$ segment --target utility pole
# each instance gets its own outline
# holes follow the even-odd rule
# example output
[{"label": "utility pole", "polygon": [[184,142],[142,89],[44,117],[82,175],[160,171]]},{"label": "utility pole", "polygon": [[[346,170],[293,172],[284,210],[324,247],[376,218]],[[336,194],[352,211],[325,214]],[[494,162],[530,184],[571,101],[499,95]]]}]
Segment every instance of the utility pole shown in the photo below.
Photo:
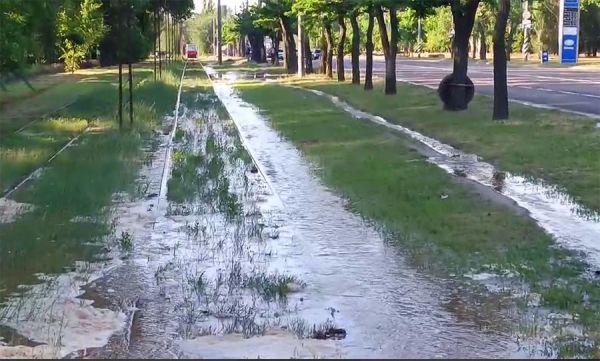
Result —
[{"label": "utility pole", "polygon": [[221,26],[222,28],[221,9],[221,0],[217,0],[217,48],[218,64],[222,66],[222,51],[221,47],[222,41],[221,36],[222,38],[222,31]]},{"label": "utility pole", "polygon": [[[298,77],[303,77],[305,72],[304,65],[304,51],[303,36],[302,19],[302,15],[298,13],[298,18],[297,45],[298,43],[297,48],[298,54],[297,58],[298,64]],[[277,56],[277,54],[274,55]]]}]

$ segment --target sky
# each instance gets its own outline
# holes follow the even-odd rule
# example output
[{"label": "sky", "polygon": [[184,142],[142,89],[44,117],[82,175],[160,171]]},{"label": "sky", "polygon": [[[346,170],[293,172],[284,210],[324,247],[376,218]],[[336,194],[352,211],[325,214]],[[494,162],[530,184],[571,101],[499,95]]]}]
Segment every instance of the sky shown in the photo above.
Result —
[{"label": "sky", "polygon": [[[240,8],[242,5],[246,3],[246,0],[221,0],[221,4],[230,8],[236,9],[236,10]],[[196,10],[202,8],[202,5],[204,0],[194,0]],[[256,2],[252,0],[249,0],[250,5]],[[216,3],[216,0],[213,0],[214,3]]]}]

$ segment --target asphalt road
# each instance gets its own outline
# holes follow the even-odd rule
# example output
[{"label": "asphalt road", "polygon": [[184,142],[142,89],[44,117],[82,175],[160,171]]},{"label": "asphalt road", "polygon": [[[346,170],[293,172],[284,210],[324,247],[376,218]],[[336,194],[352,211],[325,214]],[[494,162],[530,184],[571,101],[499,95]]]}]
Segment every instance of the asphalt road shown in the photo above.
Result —
[{"label": "asphalt road", "polygon": [[[600,71],[588,70],[584,71],[570,68],[551,68],[528,66],[509,66],[508,73],[509,98],[512,100],[539,106],[569,111],[600,118]],[[410,59],[401,59],[397,59],[397,76],[399,81],[408,81],[413,83],[436,88],[443,77],[451,72],[452,66],[450,60]],[[469,75],[475,85],[477,94],[493,95],[493,69],[492,65],[469,63]],[[374,63],[374,74],[383,75],[385,71],[385,64],[383,58],[375,58]],[[350,69],[349,61],[346,70]],[[364,69],[364,59],[361,64]]]}]

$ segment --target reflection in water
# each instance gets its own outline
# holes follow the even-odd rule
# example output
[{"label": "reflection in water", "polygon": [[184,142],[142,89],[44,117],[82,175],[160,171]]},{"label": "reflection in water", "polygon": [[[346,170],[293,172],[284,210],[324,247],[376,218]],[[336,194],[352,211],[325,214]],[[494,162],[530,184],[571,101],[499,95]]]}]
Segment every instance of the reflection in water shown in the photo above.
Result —
[{"label": "reflection in water", "polygon": [[330,99],[333,103],[359,119],[365,119],[401,132],[426,145],[438,153],[428,158],[430,162],[437,165],[453,175],[458,170],[468,178],[488,187],[492,188],[513,200],[521,207],[529,211],[531,217],[536,220],[541,227],[554,236],[565,247],[586,252],[590,262],[600,268],[600,214],[587,209],[576,203],[566,194],[555,187],[536,180],[504,172],[500,172],[490,164],[482,161],[477,155],[464,153],[450,146],[399,125],[390,123],[382,117],[361,111],[353,107],[339,98],[318,90],[296,87]]}]

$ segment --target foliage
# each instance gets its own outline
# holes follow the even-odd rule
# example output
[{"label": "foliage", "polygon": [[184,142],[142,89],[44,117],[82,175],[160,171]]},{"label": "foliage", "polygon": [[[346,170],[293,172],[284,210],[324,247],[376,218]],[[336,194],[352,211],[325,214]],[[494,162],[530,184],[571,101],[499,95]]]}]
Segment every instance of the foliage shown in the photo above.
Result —
[{"label": "foliage", "polygon": [[100,10],[101,4],[99,0],[83,0],[79,5],[75,0],[71,0],[66,2],[62,9],[58,14],[57,28],[61,42],[60,49],[62,54],[59,58],[65,61],[65,68],[69,71],[73,72],[79,68],[81,62],[90,51],[99,43],[105,32],[104,22]]},{"label": "foliage", "polygon": [[[214,26],[213,22],[215,18],[215,10],[210,8],[201,13],[193,16],[187,23],[188,32],[191,42],[197,44],[200,53],[205,54],[211,53],[214,41]],[[225,37],[229,30],[224,29],[223,36]],[[228,24],[227,20],[224,25]]]},{"label": "foliage", "polygon": [[581,49],[591,55],[596,55],[598,50],[600,47],[600,0],[581,0],[581,7],[580,26],[581,30]]},{"label": "foliage", "polygon": [[424,22],[425,38],[425,50],[432,52],[442,52],[449,51],[451,43],[450,31],[453,29],[452,14],[449,7],[442,7],[435,9],[434,14],[426,18]]}]

